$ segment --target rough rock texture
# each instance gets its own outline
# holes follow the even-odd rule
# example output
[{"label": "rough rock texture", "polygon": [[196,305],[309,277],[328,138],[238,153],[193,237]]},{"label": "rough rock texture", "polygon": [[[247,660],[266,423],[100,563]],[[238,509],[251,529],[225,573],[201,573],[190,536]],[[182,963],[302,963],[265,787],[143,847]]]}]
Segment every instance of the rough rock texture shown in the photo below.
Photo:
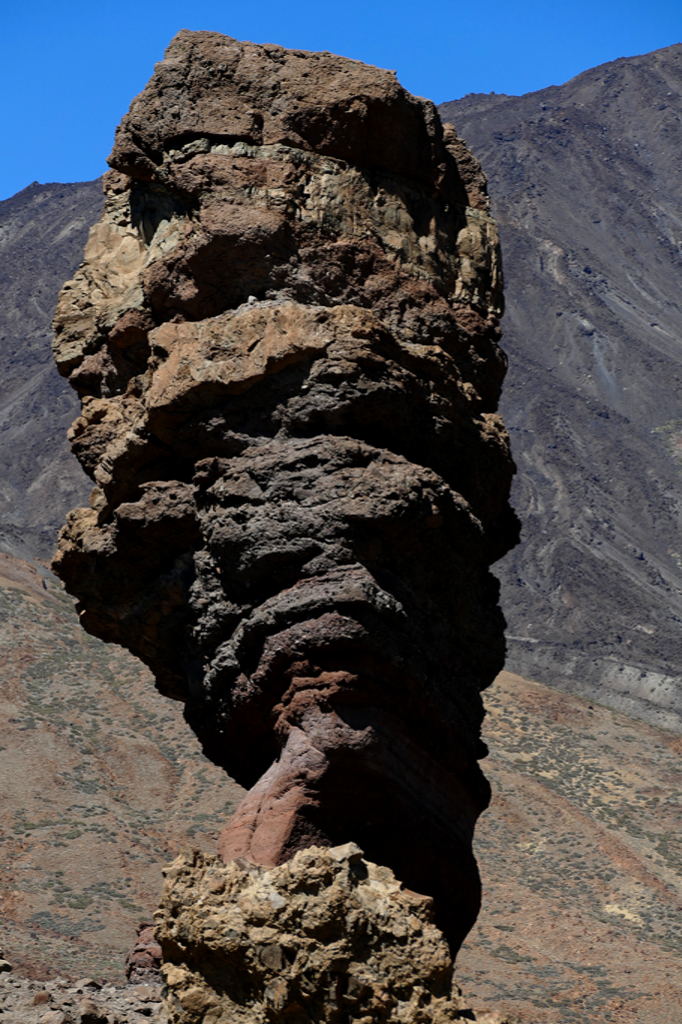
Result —
[{"label": "rough rock texture", "polygon": [[249,1024],[254,1021],[338,1024],[354,1021],[376,1024],[433,1024],[477,1019],[502,1024],[502,1016],[487,1014],[477,1018],[453,983],[453,965],[446,941],[434,923],[431,899],[402,890],[391,871],[364,860],[358,847],[351,843],[332,849],[312,848],[298,853],[287,864],[268,870],[239,859],[228,863],[198,854],[179,857],[167,870],[157,932],[164,951],[165,999],[172,1024],[220,1021]]},{"label": "rough rock texture", "polygon": [[497,240],[480,168],[449,128],[444,133],[432,103],[408,95],[390,73],[338,57],[242,43],[216,34],[182,32],[122,122],[105,179],[106,205],[77,277],[62,290],[55,325],[57,363],[83,398],[83,413],[72,428],[73,449],[96,484],[89,509],[76,509],[62,534],[54,568],[81,602],[84,628],[131,649],[153,669],[161,691],[180,700],[209,757],[252,790],[221,838],[220,853],[273,867],[307,846],[358,841],[374,861],[390,865],[409,888],[435,896],[437,919],[455,951],[478,913],[479,881],[470,843],[474,824],[489,795],[479,764],[483,690],[503,665],[503,624],[489,565],[515,543],[518,525],[507,503],[512,469],[506,432],[495,410],[506,362],[498,346],[502,294]]},{"label": "rough rock texture", "polygon": [[132,985],[141,984],[158,984],[161,978],[160,971],[162,952],[161,948],[154,935],[154,925],[150,923],[141,923],[137,930],[137,941],[126,957],[125,972],[128,983]]}]

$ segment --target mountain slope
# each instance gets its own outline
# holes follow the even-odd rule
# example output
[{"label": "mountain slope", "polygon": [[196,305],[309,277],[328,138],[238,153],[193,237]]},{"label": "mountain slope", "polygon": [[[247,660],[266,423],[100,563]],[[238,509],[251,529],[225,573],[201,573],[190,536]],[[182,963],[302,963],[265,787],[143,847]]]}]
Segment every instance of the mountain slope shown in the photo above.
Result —
[{"label": "mountain slope", "polygon": [[599,699],[670,728],[682,728],[682,484],[679,453],[682,447],[682,44],[643,56],[623,59],[586,72],[562,86],[519,97],[473,95],[440,107],[443,121],[452,121],[486,168],[501,234],[505,267],[507,310],[503,323],[510,366],[501,411],[511,433],[519,471],[512,500],[523,521],[523,543],[499,565],[508,631],[510,669]]},{"label": "mountain slope", "polygon": [[72,184],[32,185],[0,204],[0,283],[3,299],[0,309],[0,507],[0,549],[25,557],[51,558],[57,532],[70,508],[86,502],[91,486],[69,449],[65,434],[77,412],[78,402],[69,385],[58,375],[51,352],[51,320],[59,290],[80,263],[90,225],[98,219],[102,205],[101,184],[97,181]]},{"label": "mountain slope", "polygon": [[561,1024],[612,1021],[622,1024],[677,1024],[682,1018],[682,950],[680,926],[682,903],[682,846],[679,833],[682,789],[681,738],[600,706],[503,671],[485,697],[488,713],[483,733],[491,754],[482,764],[493,790],[492,804],[477,826],[474,846],[483,881],[484,907],[457,960],[458,980],[475,1006],[484,1001],[524,1024]]},{"label": "mountain slope", "polygon": [[243,792],[200,752],[199,744],[183,720],[181,704],[158,695],[149,672],[126,651],[88,636],[81,628],[69,597],[25,562],[0,553],[0,779],[0,949],[23,975],[68,977],[101,976],[122,983],[125,954],[134,942],[137,923],[152,918],[162,887],[161,865],[189,846],[214,852],[218,831]]}]

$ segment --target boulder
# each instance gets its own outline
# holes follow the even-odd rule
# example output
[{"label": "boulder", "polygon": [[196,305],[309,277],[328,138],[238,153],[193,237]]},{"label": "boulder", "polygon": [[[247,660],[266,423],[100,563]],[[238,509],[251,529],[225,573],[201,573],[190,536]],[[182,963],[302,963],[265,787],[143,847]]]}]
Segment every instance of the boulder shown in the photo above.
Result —
[{"label": "boulder", "polygon": [[199,854],[178,857],[167,870],[157,930],[168,962],[163,966],[172,1024],[189,1024],[206,1019],[219,1021],[318,1022],[329,1024],[363,1020],[377,1024],[440,1024],[477,1019],[453,981],[453,961],[442,934],[433,923],[433,900],[404,890],[391,871],[365,860],[355,843],[334,849],[310,847],[279,867],[267,869],[239,860],[228,863]]}]

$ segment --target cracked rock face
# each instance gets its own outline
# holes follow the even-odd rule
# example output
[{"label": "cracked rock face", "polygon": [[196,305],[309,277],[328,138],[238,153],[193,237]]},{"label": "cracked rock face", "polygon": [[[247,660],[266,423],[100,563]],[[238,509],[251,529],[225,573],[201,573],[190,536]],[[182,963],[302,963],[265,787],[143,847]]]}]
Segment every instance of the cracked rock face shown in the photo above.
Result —
[{"label": "cracked rock face", "polygon": [[403,891],[390,870],[364,860],[358,847],[351,843],[330,850],[312,847],[278,868],[267,869],[239,860],[226,864],[199,854],[178,857],[166,871],[166,879],[156,932],[163,946],[166,1001],[173,1024],[194,1024],[200,1020],[304,1024],[312,1020],[329,1024],[366,1021],[375,1024],[439,1024],[476,1019],[453,982],[453,965],[446,941],[433,922],[433,907],[430,898]]},{"label": "cracked rock face", "polygon": [[436,918],[455,951],[477,915],[480,888],[470,838],[489,791],[480,769],[481,693],[504,664],[503,620],[489,566],[517,541],[517,523],[507,503],[513,464],[496,406],[506,364],[498,343],[502,293],[497,236],[480,167],[429,102],[408,95],[393,74],[335,56],[241,43],[217,34],[182,31],[119,127],[105,182],[106,206],[77,275],[62,291],[55,322],[55,360],[82,397],[82,414],[70,431],[73,448],[95,485],[90,508],[74,510],[61,536],[54,567],[81,605],[82,625],[96,635],[129,648],[153,669],[161,692],[185,702],[186,716],[208,755],[251,791],[221,836],[220,855],[274,867],[308,846],[358,842],[373,861],[388,864],[409,888],[435,897]]}]

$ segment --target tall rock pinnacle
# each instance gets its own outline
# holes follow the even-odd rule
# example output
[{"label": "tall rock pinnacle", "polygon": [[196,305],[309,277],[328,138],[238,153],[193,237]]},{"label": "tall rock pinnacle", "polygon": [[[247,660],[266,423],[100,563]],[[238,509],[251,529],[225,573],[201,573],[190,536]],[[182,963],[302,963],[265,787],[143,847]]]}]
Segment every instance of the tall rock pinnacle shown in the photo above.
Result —
[{"label": "tall rock pinnacle", "polygon": [[434,896],[437,922],[455,952],[477,915],[480,885],[470,843],[476,818],[489,799],[480,766],[481,696],[504,662],[503,622],[489,565],[516,543],[517,524],[507,502],[513,465],[496,407],[506,363],[498,344],[502,294],[497,236],[480,167],[430,102],[408,95],[392,73],[336,56],[242,43],[214,33],[182,31],[119,127],[105,180],[106,206],[77,275],[62,291],[55,322],[57,364],[82,397],[82,414],[71,430],[73,448],[95,485],[89,509],[75,509],[62,532],[54,568],[80,602],[83,627],[99,637],[126,646],[151,667],[162,692],[185,702],[186,717],[212,759],[251,790],[219,841],[223,861],[241,857],[265,868],[283,864],[301,849],[354,842],[412,890]]}]

